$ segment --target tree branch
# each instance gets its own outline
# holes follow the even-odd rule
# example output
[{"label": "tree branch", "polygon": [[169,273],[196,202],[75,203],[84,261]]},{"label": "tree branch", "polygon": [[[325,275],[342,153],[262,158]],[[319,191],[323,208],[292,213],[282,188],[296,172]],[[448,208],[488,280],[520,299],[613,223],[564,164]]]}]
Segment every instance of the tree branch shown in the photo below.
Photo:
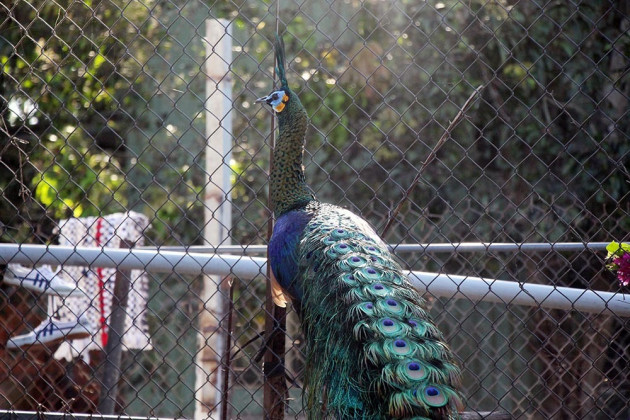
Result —
[{"label": "tree branch", "polygon": [[393,212],[390,213],[390,216],[381,234],[382,237],[385,237],[404,204],[408,199],[411,193],[419,181],[422,174],[426,168],[435,158],[438,151],[450,136],[454,128],[464,117],[466,112],[472,105],[476,96],[480,93],[484,86],[483,84],[473,91],[453,120],[451,122],[427,158],[422,164],[416,176],[406,191]]}]

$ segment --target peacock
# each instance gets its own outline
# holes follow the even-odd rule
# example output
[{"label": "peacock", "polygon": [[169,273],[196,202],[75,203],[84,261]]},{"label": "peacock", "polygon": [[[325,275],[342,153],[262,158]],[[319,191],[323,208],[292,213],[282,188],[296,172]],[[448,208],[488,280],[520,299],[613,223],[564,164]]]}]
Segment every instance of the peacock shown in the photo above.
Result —
[{"label": "peacock", "polygon": [[285,57],[283,40],[276,36],[276,70],[282,87],[255,101],[271,106],[277,118],[279,128],[270,175],[271,203],[276,220],[269,246],[269,260],[277,285],[293,305],[300,318],[306,345],[306,356],[303,399],[308,418],[365,419],[389,419],[418,418],[445,419],[456,418],[461,399],[457,390],[460,374],[452,353],[445,343],[442,335],[427,313],[424,300],[412,287],[387,246],[367,222],[347,209],[318,201],[307,185],[303,165],[307,113],[296,94],[288,87],[285,71]]}]

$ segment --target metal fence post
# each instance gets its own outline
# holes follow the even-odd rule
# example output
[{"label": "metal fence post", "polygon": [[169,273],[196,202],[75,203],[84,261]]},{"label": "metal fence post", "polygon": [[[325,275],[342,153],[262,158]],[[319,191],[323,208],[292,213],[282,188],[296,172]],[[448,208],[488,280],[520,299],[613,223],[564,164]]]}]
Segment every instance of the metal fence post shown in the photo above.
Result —
[{"label": "metal fence post", "polygon": [[[205,243],[214,246],[230,244],[229,232],[231,227],[230,182],[231,170],[229,166],[232,140],[230,111],[232,107],[231,81],[229,77],[229,67],[232,60],[232,40],[230,22],[224,19],[211,19],[206,21],[206,59],[204,68],[207,76],[206,87],[206,135],[207,139],[206,156],[206,172],[209,176],[205,191],[204,206],[205,218],[204,237]],[[199,318],[199,348],[196,356],[195,405],[195,418],[218,418],[222,410],[221,390],[224,378],[219,367],[225,350],[225,341],[219,332],[230,333],[221,327],[224,321],[229,288],[220,276],[205,276],[200,298],[203,304]]]}]

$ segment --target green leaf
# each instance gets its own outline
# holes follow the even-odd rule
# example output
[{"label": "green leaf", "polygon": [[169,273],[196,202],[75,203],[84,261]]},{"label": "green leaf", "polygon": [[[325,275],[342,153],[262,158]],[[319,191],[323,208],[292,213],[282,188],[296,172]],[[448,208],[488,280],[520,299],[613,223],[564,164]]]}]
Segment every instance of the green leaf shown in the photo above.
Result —
[{"label": "green leaf", "polygon": [[626,243],[612,242],[611,243],[607,245],[606,249],[608,252],[607,259],[617,256],[619,256],[627,252],[630,253],[630,244]]},{"label": "green leaf", "polygon": [[96,70],[100,68],[106,61],[106,58],[100,53],[96,55],[93,61],[93,69]]},{"label": "green leaf", "polygon": [[51,185],[49,181],[51,180],[43,179],[37,183],[35,190],[35,195],[36,199],[44,205],[49,206],[55,201],[56,197],[56,190]]}]

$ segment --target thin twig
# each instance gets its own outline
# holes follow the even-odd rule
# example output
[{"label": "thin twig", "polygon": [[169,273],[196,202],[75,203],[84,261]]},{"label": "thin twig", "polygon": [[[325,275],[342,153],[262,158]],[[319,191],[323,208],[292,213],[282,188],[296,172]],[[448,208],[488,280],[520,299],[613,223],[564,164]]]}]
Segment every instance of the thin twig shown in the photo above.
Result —
[{"label": "thin twig", "polygon": [[427,158],[422,164],[417,174],[412,182],[405,192],[394,211],[391,214],[381,234],[382,237],[385,237],[404,204],[408,199],[411,193],[419,181],[422,174],[426,168],[435,158],[438,151],[450,136],[455,126],[464,118],[467,111],[472,105],[476,96],[480,93],[484,86],[483,84],[473,91],[453,120],[451,122]]},{"label": "thin twig", "polygon": [[25,201],[29,198],[31,193],[30,191],[24,182],[23,163],[22,156],[28,157],[27,153],[23,151],[19,144],[29,144],[29,142],[11,134],[8,128],[4,119],[0,118],[0,122],[2,125],[1,129],[6,133],[9,138],[9,144],[13,145],[17,149],[18,153],[18,175],[17,180],[20,187],[19,194],[21,199]]},{"label": "thin twig", "polygon": [[274,336],[274,331],[269,331],[268,333],[265,329],[265,331],[263,331],[264,337],[264,339],[258,351],[252,360],[256,363],[260,362],[267,351],[269,347],[269,344]]},{"label": "thin twig", "polygon": [[[242,345],[232,354],[231,358],[234,360],[238,354],[250,344],[262,338],[264,338],[265,334],[265,333],[264,329],[263,331],[252,338],[248,340]],[[260,357],[262,358],[262,353]]]}]

